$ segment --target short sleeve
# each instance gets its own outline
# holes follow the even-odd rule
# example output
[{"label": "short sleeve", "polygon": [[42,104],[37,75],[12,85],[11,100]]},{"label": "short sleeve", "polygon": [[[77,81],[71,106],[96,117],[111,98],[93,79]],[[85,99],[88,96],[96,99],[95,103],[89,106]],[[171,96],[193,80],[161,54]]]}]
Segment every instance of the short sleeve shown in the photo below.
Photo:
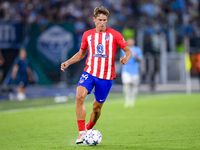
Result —
[{"label": "short sleeve", "polygon": [[87,50],[88,45],[86,33],[84,32],[83,36],[82,37],[81,49],[83,50]]},{"label": "short sleeve", "polygon": [[127,46],[127,44],[123,36],[118,32],[116,32],[116,36],[117,40],[116,39],[117,44],[121,47],[120,48],[124,49],[123,48]]},{"label": "short sleeve", "polygon": [[138,47],[138,53],[137,51],[138,55],[137,53],[138,57],[138,58],[142,59],[143,57],[141,49]]}]

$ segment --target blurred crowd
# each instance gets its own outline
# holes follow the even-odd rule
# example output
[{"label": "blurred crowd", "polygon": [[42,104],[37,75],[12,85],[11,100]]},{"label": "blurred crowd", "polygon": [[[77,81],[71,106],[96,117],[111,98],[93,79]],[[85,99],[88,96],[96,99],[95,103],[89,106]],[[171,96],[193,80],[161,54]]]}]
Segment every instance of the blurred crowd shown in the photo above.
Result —
[{"label": "blurred crowd", "polygon": [[72,22],[75,26],[76,32],[82,32],[94,26],[92,19],[93,15],[93,10],[96,6],[100,6],[102,5],[109,9],[110,13],[108,25],[113,28],[120,30],[126,27],[137,29],[143,27],[145,27],[146,32],[149,34],[156,32],[161,31],[168,27],[176,27],[178,32],[176,33],[180,36],[186,34],[191,37],[194,36],[200,37],[200,0],[41,0],[2,0],[0,3],[0,19],[5,20],[13,20],[18,21],[29,24],[34,23],[42,24],[46,24],[49,22],[59,23],[64,22]]}]

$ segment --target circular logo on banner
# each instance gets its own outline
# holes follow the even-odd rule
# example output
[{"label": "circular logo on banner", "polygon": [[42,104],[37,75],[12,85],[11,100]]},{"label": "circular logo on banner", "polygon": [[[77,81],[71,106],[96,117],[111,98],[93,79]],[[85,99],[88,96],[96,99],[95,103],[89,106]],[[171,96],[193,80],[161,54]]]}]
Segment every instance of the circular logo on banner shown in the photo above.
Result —
[{"label": "circular logo on banner", "polygon": [[103,49],[103,45],[102,44],[98,44],[97,47],[97,53],[102,54],[104,50]]}]

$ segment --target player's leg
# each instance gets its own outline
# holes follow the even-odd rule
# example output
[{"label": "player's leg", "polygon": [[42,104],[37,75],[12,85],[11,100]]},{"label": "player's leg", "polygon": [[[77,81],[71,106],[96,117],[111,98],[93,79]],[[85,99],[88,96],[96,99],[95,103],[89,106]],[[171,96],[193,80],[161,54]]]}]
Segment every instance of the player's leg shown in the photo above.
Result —
[{"label": "player's leg", "polygon": [[93,104],[93,108],[91,114],[90,120],[87,125],[86,128],[87,130],[92,129],[94,125],[95,125],[101,114],[101,109],[108,95],[112,85],[112,80],[106,80],[95,78],[95,93],[94,91],[95,99]]},{"label": "player's leg", "polygon": [[17,99],[20,101],[25,100],[26,96],[25,95],[25,91],[24,87],[19,86],[17,90]]},{"label": "player's leg", "polygon": [[129,106],[131,99],[131,92],[130,87],[131,89],[131,84],[130,83],[126,83],[124,84],[123,85],[123,91],[125,98],[125,102],[124,106],[125,108],[129,107]]},{"label": "player's leg", "polygon": [[94,125],[95,125],[101,114],[101,109],[104,103],[100,103],[95,100],[97,99],[95,99],[93,104],[93,108],[91,114],[90,120],[87,125],[86,128],[87,130],[92,129]]},{"label": "player's leg", "polygon": [[96,122],[100,116],[101,114],[101,109],[104,103],[100,103],[96,101],[96,100],[95,98],[93,105],[93,109],[91,113],[91,118],[90,118],[92,122]]},{"label": "player's leg", "polygon": [[131,85],[131,75],[130,75],[127,73],[122,73],[122,79],[123,87],[123,91],[125,98],[125,102],[124,106],[125,108],[129,107],[131,99],[131,89],[130,91]]},{"label": "player's leg", "polygon": [[[85,120],[86,114],[86,110],[84,102],[84,100],[88,92],[88,91],[85,87],[81,86],[78,86],[76,92],[76,114],[77,120]],[[79,131],[81,131],[80,128]]]},{"label": "player's leg", "polygon": [[134,75],[133,77],[132,75],[132,85],[131,94],[130,107],[133,107],[134,106],[136,97],[138,93],[139,85],[139,76],[138,75]]},{"label": "player's leg", "polygon": [[79,136],[77,140],[76,139],[76,144],[78,144],[83,143],[83,142],[85,138],[85,132],[86,134],[85,127],[85,121],[86,113],[86,109],[85,105],[84,100],[87,94],[91,92],[93,87],[93,77],[87,73],[85,72],[84,72],[81,77],[78,84],[76,92],[76,113],[77,121],[79,132]]},{"label": "player's leg", "polygon": [[78,86],[77,88],[76,95],[76,113],[77,121],[79,132],[79,136],[77,140],[76,139],[76,144],[80,144],[83,143],[83,142],[85,138],[85,132],[86,134],[85,127],[85,122],[86,112],[86,108],[84,102],[84,100],[88,92],[86,88],[82,86]]},{"label": "player's leg", "polygon": [[22,101],[26,99],[25,88],[27,84],[27,82],[25,81],[20,81],[19,84],[17,91],[17,99],[20,101]]}]

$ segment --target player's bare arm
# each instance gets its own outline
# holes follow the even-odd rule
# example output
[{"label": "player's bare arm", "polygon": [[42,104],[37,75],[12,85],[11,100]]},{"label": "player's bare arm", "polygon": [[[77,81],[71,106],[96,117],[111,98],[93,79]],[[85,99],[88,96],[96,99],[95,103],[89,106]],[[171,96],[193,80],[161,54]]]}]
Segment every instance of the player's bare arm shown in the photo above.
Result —
[{"label": "player's bare arm", "polygon": [[35,81],[34,80],[32,71],[30,67],[28,66],[26,69],[30,83],[31,82]]},{"label": "player's bare arm", "polygon": [[120,58],[120,63],[124,65],[125,65],[132,56],[132,54],[129,48],[128,47],[127,45],[126,48],[125,46],[122,50],[125,52],[125,56]]},{"label": "player's bare arm", "polygon": [[80,49],[79,52],[76,53],[73,57],[66,61],[61,64],[61,70],[64,72],[65,69],[68,68],[69,65],[76,63],[83,59],[85,56],[87,51],[85,50]]},{"label": "player's bare arm", "polygon": [[19,66],[18,65],[14,65],[11,76],[12,79],[15,79],[18,71],[19,70]]}]

